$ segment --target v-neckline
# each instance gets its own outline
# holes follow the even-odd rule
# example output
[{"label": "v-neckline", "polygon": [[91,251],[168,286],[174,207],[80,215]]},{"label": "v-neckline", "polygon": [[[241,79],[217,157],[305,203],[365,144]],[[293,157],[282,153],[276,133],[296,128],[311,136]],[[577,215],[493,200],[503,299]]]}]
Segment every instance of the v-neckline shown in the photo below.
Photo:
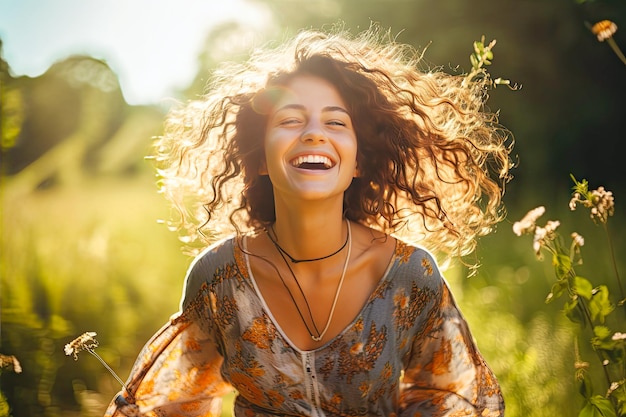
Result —
[{"label": "v-neckline", "polygon": [[[398,248],[401,243],[398,239],[395,240],[393,253],[384,272],[362,307],[352,320],[336,335],[323,344],[313,349],[301,349],[294,343],[280,325],[278,321],[273,314],[255,279],[250,263],[250,258],[247,248],[247,236],[242,237],[242,246],[234,245],[235,257],[238,267],[242,274],[245,280],[250,282],[261,304],[264,311],[277,331],[292,349],[300,353],[309,353],[322,350],[345,334],[350,329],[354,326],[358,319],[363,316],[365,311],[374,299],[382,285],[386,282],[391,270],[396,263]],[[238,264],[243,261],[243,265]]]}]

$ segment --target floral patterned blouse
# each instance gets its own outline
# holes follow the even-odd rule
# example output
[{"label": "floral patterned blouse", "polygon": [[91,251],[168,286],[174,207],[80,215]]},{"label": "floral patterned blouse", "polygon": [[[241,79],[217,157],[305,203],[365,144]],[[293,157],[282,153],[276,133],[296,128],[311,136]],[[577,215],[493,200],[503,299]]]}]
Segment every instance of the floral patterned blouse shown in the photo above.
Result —
[{"label": "floral patterned blouse", "polygon": [[213,245],[194,260],[187,274],[181,309],[142,349],[123,391],[109,405],[105,416],[220,416],[223,396],[235,390],[234,416],[257,416],[503,416],[504,404],[497,380],[477,349],[469,330],[432,256],[423,249],[398,241],[388,269],[358,315],[341,333],[320,348],[304,351],[295,347],[280,329],[263,300],[250,271],[248,259],[233,237]]}]

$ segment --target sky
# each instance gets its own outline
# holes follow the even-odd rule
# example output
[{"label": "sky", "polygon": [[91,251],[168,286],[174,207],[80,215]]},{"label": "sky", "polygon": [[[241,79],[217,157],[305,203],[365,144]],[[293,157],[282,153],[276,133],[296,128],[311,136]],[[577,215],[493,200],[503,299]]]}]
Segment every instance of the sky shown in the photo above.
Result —
[{"label": "sky", "polygon": [[3,57],[8,63],[13,76],[40,76],[55,62],[76,54],[84,54],[106,61],[119,78],[123,94],[127,102],[134,105],[157,103],[171,97],[174,92],[189,85],[197,73],[197,61],[203,43],[212,26],[228,20],[240,21],[250,27],[263,27],[270,19],[269,12],[244,0],[0,0],[0,38],[3,42]]}]

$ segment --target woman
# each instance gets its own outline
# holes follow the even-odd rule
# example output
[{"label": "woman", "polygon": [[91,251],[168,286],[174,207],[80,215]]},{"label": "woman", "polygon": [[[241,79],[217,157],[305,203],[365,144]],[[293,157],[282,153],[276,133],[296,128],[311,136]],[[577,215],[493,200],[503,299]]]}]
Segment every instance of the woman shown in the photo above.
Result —
[{"label": "woman", "polygon": [[216,74],[206,96],[171,114],[156,149],[162,190],[180,211],[179,229],[187,242],[202,241],[208,230],[212,244],[197,255],[187,274],[181,309],[143,348],[123,392],[111,403],[106,415],[220,415],[222,397],[236,389],[235,416],[397,416],[503,415],[503,401],[498,382],[477,349],[430,249],[444,260],[471,254],[476,240],[501,219],[501,192],[510,168],[507,131],[498,126],[495,115],[482,111],[488,77],[471,80],[438,72],[418,72],[416,53],[371,29],[354,38],[341,31],[330,33],[305,31],[278,49],[257,52],[246,64],[227,68]]}]

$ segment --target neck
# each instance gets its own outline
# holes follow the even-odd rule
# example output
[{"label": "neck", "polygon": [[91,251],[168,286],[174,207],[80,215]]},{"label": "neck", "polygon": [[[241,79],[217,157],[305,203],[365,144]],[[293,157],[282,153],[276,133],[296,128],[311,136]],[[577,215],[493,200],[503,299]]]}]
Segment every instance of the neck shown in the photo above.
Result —
[{"label": "neck", "polygon": [[274,237],[285,251],[292,257],[296,259],[313,259],[326,256],[338,249],[345,243],[347,231],[341,210],[329,210],[329,208],[315,208],[313,204],[301,210],[279,211],[277,206],[276,221],[273,228],[275,233]]}]

